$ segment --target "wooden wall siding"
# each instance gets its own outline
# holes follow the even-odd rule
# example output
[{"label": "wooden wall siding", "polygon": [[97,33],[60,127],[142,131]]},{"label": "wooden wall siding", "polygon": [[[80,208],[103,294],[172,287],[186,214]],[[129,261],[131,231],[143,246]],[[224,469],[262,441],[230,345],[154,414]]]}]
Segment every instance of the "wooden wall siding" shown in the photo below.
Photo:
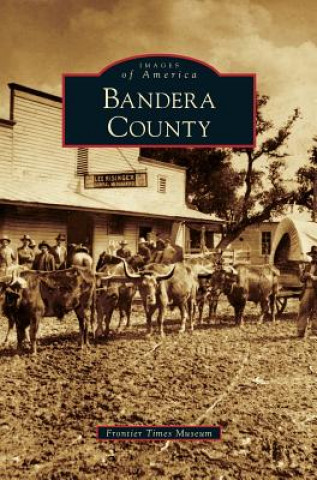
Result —
[{"label": "wooden wall siding", "polygon": [[107,224],[108,226],[107,219],[109,217],[105,216],[95,216],[94,221],[93,244],[94,245],[93,252],[94,261],[96,265],[96,263],[101,253],[107,249]]},{"label": "wooden wall siding", "polygon": [[12,162],[13,140],[13,130],[11,127],[5,126],[0,125],[0,149],[1,179],[7,177],[11,177],[12,173]]},{"label": "wooden wall siding", "polygon": [[[133,206],[133,201],[137,205],[139,211],[148,211],[151,203],[161,205],[161,214],[169,213],[168,207],[164,208],[164,203],[168,203],[182,207],[185,206],[185,172],[176,170],[172,170],[163,166],[149,165],[146,167],[148,174],[148,187],[132,187],[114,188],[86,189],[89,195],[101,201],[107,202],[111,205],[115,205],[117,199],[119,202],[124,198],[128,198],[127,206]],[[167,188],[166,193],[159,193],[157,187],[158,175],[162,175],[166,176],[167,182]],[[89,157],[89,169],[91,172],[91,162]],[[117,168],[116,172],[120,172],[120,168]]]},{"label": "wooden wall siding", "polygon": [[[267,256],[262,254],[262,232],[266,232],[270,231],[273,240],[274,233],[277,227],[278,223],[264,223],[257,225],[253,225],[245,229],[239,237],[232,242],[228,248],[236,250],[250,250],[250,259],[252,264],[264,264],[267,260]],[[241,242],[240,238],[244,239]]]},{"label": "wooden wall siding", "polygon": [[76,169],[77,149],[67,149],[62,147],[61,112],[61,104],[57,103],[54,105],[52,101],[43,99],[37,102],[37,97],[33,97],[22,92],[15,92],[14,105],[14,119],[17,123],[14,127],[14,146],[13,157],[14,173],[20,178],[31,176],[46,179],[53,179],[57,182],[66,185],[74,181]]},{"label": "wooden wall siding", "polygon": [[123,234],[110,234],[109,232],[108,223],[111,221],[112,215],[99,215],[94,217],[94,261],[97,261],[101,252],[109,250],[109,246],[113,246],[115,252],[119,247],[119,242],[124,238],[127,240],[132,253],[137,253],[138,226],[137,219],[126,217],[123,218],[124,225]]},{"label": "wooden wall siding", "polygon": [[109,245],[113,245],[115,252],[119,247],[119,243],[123,238],[127,240],[129,247],[133,254],[137,252],[139,235],[139,226],[152,226],[152,231],[155,236],[159,234],[166,237],[170,235],[172,223],[168,221],[161,221],[157,222],[151,219],[141,219],[137,217],[123,217],[124,225],[123,235],[109,234],[108,223],[112,217],[111,215],[96,215],[94,218],[94,261],[97,261],[101,253],[109,248]]},{"label": "wooden wall siding", "polygon": [[7,234],[11,239],[13,248],[15,249],[21,245],[20,239],[24,234],[28,234],[35,240],[37,244],[44,239],[54,246],[56,236],[60,233],[67,234],[66,212],[56,211],[44,209],[29,209],[25,208],[6,207],[1,226],[1,234]]},{"label": "wooden wall siding", "polygon": [[139,148],[124,148],[120,149],[114,148],[105,148],[107,149],[99,148],[89,148],[89,173],[93,174],[98,173],[105,173],[114,172],[129,171],[142,168],[138,162],[139,152]]},{"label": "wooden wall siding", "polygon": [[[77,148],[62,148],[61,111],[61,104],[48,99],[42,98],[23,92],[15,91],[14,104],[14,119],[16,123],[14,127],[13,173],[18,179],[31,178],[38,178],[47,181],[52,181],[64,187],[70,186],[75,191],[78,185],[77,166]],[[135,169],[146,169],[148,173],[148,187],[108,189],[89,189],[89,195],[112,204],[123,195],[128,196],[131,201],[142,205],[146,193],[146,202],[169,202],[183,206],[185,202],[185,172],[181,170],[154,164],[143,159],[139,163],[139,150],[130,148],[122,149],[104,149],[90,148],[88,156],[88,165],[89,173],[102,173],[127,171]],[[163,193],[158,193],[158,175],[164,175],[167,180],[167,192]]]},{"label": "wooden wall siding", "polygon": [[137,246],[138,240],[138,228],[137,219],[135,218],[129,217],[125,217],[124,236],[124,237],[128,242],[130,250],[131,248],[132,253],[136,253],[137,252],[138,244]]}]

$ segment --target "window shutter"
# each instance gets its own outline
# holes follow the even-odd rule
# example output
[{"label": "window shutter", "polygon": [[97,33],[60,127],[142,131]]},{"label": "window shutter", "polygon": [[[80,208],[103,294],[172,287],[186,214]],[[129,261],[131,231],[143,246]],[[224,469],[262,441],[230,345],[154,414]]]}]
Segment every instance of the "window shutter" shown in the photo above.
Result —
[{"label": "window shutter", "polygon": [[88,149],[86,148],[79,148],[77,154],[77,175],[83,175],[88,174]]},{"label": "window shutter", "polygon": [[158,178],[158,192],[161,193],[166,193],[167,185],[167,178],[164,176],[159,175]]}]

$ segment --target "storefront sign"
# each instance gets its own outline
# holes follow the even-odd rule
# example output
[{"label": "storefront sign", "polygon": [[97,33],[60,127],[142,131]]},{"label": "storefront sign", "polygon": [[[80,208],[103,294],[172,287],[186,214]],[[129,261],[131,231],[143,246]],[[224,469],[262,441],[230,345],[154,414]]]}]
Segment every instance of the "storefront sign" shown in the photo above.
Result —
[{"label": "storefront sign", "polygon": [[92,174],[85,175],[85,188],[107,188],[130,187],[147,187],[147,172],[122,172],[120,173]]}]

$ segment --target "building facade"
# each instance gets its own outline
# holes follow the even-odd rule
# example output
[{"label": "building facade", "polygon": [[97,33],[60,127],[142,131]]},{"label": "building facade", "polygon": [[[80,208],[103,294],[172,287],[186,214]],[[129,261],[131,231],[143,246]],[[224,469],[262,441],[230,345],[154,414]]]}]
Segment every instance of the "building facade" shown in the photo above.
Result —
[{"label": "building facade", "polygon": [[250,263],[254,265],[261,265],[269,262],[275,232],[279,222],[277,221],[266,221],[268,222],[263,222],[249,226],[227,247],[227,253],[232,252],[233,262],[236,263],[243,262]]},{"label": "building facade", "polygon": [[118,247],[118,242],[124,238],[128,241],[130,249],[135,253],[139,237],[153,239],[171,237],[174,242],[180,244],[188,251],[199,248],[199,233],[204,226],[209,248],[214,246],[215,236],[219,236],[223,224],[218,219],[189,208],[185,202],[185,192],[186,172],[184,168],[140,157],[138,148],[66,148],[62,146],[62,98],[16,84],[10,84],[11,99],[10,104],[10,120],[0,119],[0,161],[1,173],[0,196],[0,233],[9,235],[14,247],[20,246],[20,237],[27,233],[38,243],[44,239],[54,245],[57,234],[61,233],[66,235],[68,243],[82,243],[88,246],[95,260],[103,250],[114,252]]}]

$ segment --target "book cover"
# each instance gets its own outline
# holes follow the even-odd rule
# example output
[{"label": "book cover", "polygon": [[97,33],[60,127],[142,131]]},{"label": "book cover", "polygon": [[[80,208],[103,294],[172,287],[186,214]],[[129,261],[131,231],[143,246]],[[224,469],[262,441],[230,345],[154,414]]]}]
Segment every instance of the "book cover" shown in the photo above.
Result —
[{"label": "book cover", "polygon": [[[0,57],[0,200],[1,342],[9,332],[9,341],[1,346],[0,476],[5,479],[130,479],[139,478],[232,480],[241,479],[315,478],[314,452],[316,439],[316,379],[317,369],[314,310],[311,303],[301,322],[306,338],[297,338],[297,319],[303,291],[300,272],[306,270],[317,246],[316,209],[316,6],[314,1],[224,0],[127,1],[123,0],[3,0],[0,6],[2,47]],[[81,261],[91,254],[94,269],[107,258],[137,256],[146,265],[152,260],[155,266],[144,270],[115,263],[98,276],[97,314],[105,315],[98,336],[82,349],[77,346],[79,331],[86,342],[81,313],[69,300],[82,302],[77,287],[92,288],[88,277],[64,272],[66,256],[77,245]],[[250,74],[255,79],[256,97],[246,100],[236,83],[222,98],[215,85],[209,92],[209,79],[200,82],[184,67],[194,60],[199,76],[211,71],[211,81]],[[139,82],[120,96],[119,84],[108,83],[109,65],[119,66],[128,58],[139,70]],[[66,104],[65,76],[108,79],[93,97],[88,94],[88,84]],[[37,325],[33,315],[38,300],[43,307],[35,357],[19,332],[29,330],[32,341]],[[60,269],[57,273],[22,273],[18,285],[14,265],[31,264],[36,255],[38,270]],[[185,308],[168,289],[170,284],[190,296]],[[162,87],[146,94],[142,82],[153,77]],[[223,282],[224,271],[238,297],[238,305]],[[121,71],[122,86],[131,81],[132,68]],[[272,322],[272,305],[265,293],[274,294],[277,321]],[[251,273],[256,276],[256,298],[250,294]],[[22,316],[17,301],[28,302],[27,314]],[[14,301],[16,316],[4,315]],[[187,279],[198,281],[189,295]],[[150,319],[151,303],[161,307]],[[101,104],[99,118],[90,117]],[[219,439],[212,426],[221,430]]]}]

